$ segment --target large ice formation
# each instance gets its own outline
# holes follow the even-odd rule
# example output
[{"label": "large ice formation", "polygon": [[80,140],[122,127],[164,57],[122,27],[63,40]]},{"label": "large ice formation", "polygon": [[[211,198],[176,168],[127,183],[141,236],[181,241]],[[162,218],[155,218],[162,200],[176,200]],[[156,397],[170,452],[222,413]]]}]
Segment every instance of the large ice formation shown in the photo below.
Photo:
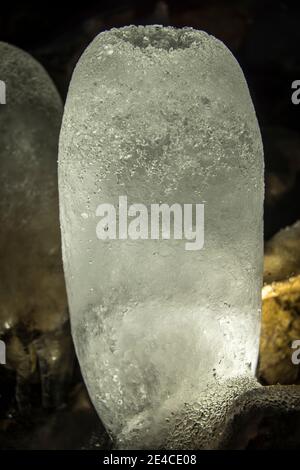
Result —
[{"label": "large ice formation", "polygon": [[[202,31],[157,26],[137,27],[131,26],[102,33],[89,46],[77,64],[69,89],[60,140],[59,173],[60,203],[64,264],[74,339],[83,374],[94,404],[107,429],[119,447],[173,446],[167,438],[169,424],[177,414],[186,423],[197,414],[201,428],[201,414],[208,402],[201,399],[210,388],[210,406],[214,406],[214,389],[221,391],[223,382],[252,383],[257,361],[260,323],[263,247],[262,226],[263,194],[263,153],[260,133],[254,109],[242,71],[229,50],[218,40]],[[205,240],[203,249],[195,251],[184,250],[186,240],[116,239],[99,240],[96,235],[98,204],[109,203],[117,208],[120,194],[128,197],[128,204],[141,203],[149,208],[152,203],[205,204]],[[220,394],[215,403],[217,416],[219,407],[225,400]],[[247,388],[238,385],[240,393]]]},{"label": "large ice formation", "polygon": [[63,381],[69,373],[65,352],[69,358],[71,343],[67,347],[68,353],[62,344],[68,343],[61,331],[68,318],[66,298],[61,257],[58,202],[57,171],[58,139],[62,116],[62,102],[52,81],[42,66],[28,54],[21,50],[5,43],[0,43],[0,79],[4,86],[5,98],[0,106],[0,124],[1,134],[0,157],[0,303],[0,337],[7,345],[7,367],[15,369],[17,382],[16,397],[20,408],[28,406],[28,381],[34,377],[35,383],[38,370],[41,378],[42,401],[45,406],[60,405]]}]

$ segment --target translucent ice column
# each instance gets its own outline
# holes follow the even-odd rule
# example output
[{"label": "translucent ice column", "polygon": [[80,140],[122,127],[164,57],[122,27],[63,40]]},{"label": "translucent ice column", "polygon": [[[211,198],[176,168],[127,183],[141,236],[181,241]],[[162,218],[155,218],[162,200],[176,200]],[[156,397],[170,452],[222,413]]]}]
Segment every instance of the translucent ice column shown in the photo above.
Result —
[{"label": "translucent ice column", "polygon": [[[165,445],[169,424],[178,415],[190,414],[192,421],[197,414],[201,427],[201,409],[214,406],[214,388],[220,390],[233,380],[251,381],[256,367],[259,340],[262,266],[263,149],[255,112],[243,74],[236,60],[222,43],[206,33],[188,28],[178,29],[157,26],[137,27],[132,26],[101,33],[86,50],[76,67],[68,94],[60,140],[59,174],[60,202],[64,264],[74,339],[83,374],[94,404],[107,429],[120,447],[141,447]],[[119,196],[127,196],[128,204],[144,204],[150,210],[150,204],[205,204],[204,249],[190,251],[185,249],[186,239],[131,239],[122,234],[114,239],[99,240],[96,235],[96,227],[100,219],[97,207],[107,202],[116,208],[117,227],[121,214],[118,210]],[[216,406],[226,402],[223,391]],[[210,400],[203,400],[210,388]]]},{"label": "translucent ice column", "polygon": [[52,81],[42,66],[27,53],[11,45],[0,42],[0,81],[4,98],[0,104],[0,287],[0,340],[4,339],[7,346],[7,366],[16,370],[17,389],[16,394],[20,408],[28,406],[28,385],[31,379],[36,383],[36,371],[40,374],[44,406],[60,404],[64,389],[63,384],[69,373],[67,356],[70,349],[67,338],[60,333],[67,320],[67,306],[61,257],[58,203],[57,172],[58,139],[62,116],[62,102]]}]

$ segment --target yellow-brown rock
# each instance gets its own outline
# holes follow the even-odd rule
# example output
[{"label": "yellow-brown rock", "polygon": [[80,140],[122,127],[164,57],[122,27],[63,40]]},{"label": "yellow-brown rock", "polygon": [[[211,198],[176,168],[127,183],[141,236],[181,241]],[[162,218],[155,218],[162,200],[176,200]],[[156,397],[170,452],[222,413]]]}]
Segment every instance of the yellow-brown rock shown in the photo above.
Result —
[{"label": "yellow-brown rock", "polygon": [[275,282],[265,285],[263,291],[262,324],[260,346],[260,357],[258,375],[262,382],[268,384],[293,384],[300,383],[300,369],[299,365],[294,365],[292,361],[292,355],[294,351],[291,346],[294,340],[300,339],[300,275],[299,275],[280,282]]}]

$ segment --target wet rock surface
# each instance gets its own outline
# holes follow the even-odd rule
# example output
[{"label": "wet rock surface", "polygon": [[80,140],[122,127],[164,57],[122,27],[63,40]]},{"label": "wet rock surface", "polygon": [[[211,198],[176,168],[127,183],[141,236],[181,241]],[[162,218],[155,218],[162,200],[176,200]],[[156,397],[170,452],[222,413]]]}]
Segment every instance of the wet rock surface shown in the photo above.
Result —
[{"label": "wet rock surface", "polygon": [[266,243],[264,262],[264,277],[265,283],[262,294],[263,301],[262,314],[262,321],[260,349],[259,376],[262,382],[268,384],[294,384],[299,383],[300,375],[299,365],[292,362],[293,342],[300,338],[300,221],[293,225],[285,228],[280,231]]},{"label": "wet rock surface", "polygon": [[274,281],[284,281],[294,276],[300,275],[300,220],[293,225],[286,227],[278,232],[265,245],[264,266],[264,282],[268,284]]},{"label": "wet rock surface", "polygon": [[292,359],[292,355],[294,351],[292,347],[294,341],[300,339],[300,276],[296,276],[282,282],[275,282],[270,285],[265,286],[263,290],[263,306],[260,348],[259,376],[262,382],[268,384],[295,384],[300,383],[300,369],[299,364],[293,364]]}]

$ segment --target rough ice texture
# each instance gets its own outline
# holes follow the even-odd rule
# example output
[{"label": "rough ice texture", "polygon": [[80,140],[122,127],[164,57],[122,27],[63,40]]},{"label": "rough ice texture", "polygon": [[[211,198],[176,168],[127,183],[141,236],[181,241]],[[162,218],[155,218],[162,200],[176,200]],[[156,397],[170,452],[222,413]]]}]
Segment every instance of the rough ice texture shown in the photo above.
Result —
[{"label": "rough ice texture", "polygon": [[[93,402],[107,429],[120,447],[150,446],[162,441],[172,413],[186,413],[185,402],[199,418],[207,408],[206,392],[224,381],[243,376],[252,377],[256,367],[259,337],[262,275],[262,245],[263,153],[259,128],[245,79],[235,59],[222,43],[206,33],[189,28],[177,29],[157,26],[137,27],[132,26],[101,33],[86,50],[76,67],[68,94],[60,140],[59,177],[61,219],[64,263],[74,339],[83,374]],[[185,240],[97,240],[95,210],[100,203],[113,203],[117,208],[119,195],[127,195],[129,204],[142,203],[148,206],[152,203],[205,203],[205,243],[203,251],[185,251]],[[209,406],[221,413],[222,401],[218,404],[211,392]]]},{"label": "rough ice texture", "polygon": [[[152,449],[155,444],[158,449],[217,449],[263,449],[286,448],[299,449],[300,395],[299,386],[274,386],[264,387],[258,384],[255,379],[247,377],[238,377],[212,388],[207,394],[199,394],[198,401],[194,406],[187,403],[180,414],[171,414],[164,432],[159,433],[159,437],[152,434]],[[89,449],[109,448],[108,441],[103,442],[103,432],[96,430],[88,436],[82,448]],[[144,437],[144,448],[150,442]],[[125,446],[129,436],[125,434]]]},{"label": "rough ice texture", "polygon": [[[57,91],[46,71],[28,54],[10,45],[0,42],[0,79],[6,83],[6,104],[0,105],[0,123],[1,135],[0,158],[0,305],[0,338],[5,337],[8,353],[8,366],[16,369],[17,381],[17,399],[22,407],[23,398],[22,391],[18,388],[19,380],[23,385],[34,372],[38,361],[44,395],[43,403],[49,401],[51,376],[51,370],[59,371],[59,357],[63,356],[56,333],[67,319],[67,306],[61,257],[58,203],[57,172],[58,139],[62,115],[62,103]],[[56,378],[55,388],[60,387],[59,382],[64,374],[65,360]],[[49,337],[41,337],[44,332],[54,333]]]},{"label": "rough ice texture", "polygon": [[[227,380],[222,383],[216,383],[214,387],[204,392],[200,392],[195,403],[186,402],[180,411],[172,412],[168,415],[168,421],[157,437],[151,436],[151,440],[145,441],[150,447],[176,449],[242,449],[246,447],[251,439],[258,434],[264,420],[271,419],[278,419],[292,413],[299,418],[300,414],[300,396],[299,387],[295,386],[286,387],[282,386],[272,387],[263,387],[252,377],[239,377]],[[125,434],[125,447],[127,443]]]}]

